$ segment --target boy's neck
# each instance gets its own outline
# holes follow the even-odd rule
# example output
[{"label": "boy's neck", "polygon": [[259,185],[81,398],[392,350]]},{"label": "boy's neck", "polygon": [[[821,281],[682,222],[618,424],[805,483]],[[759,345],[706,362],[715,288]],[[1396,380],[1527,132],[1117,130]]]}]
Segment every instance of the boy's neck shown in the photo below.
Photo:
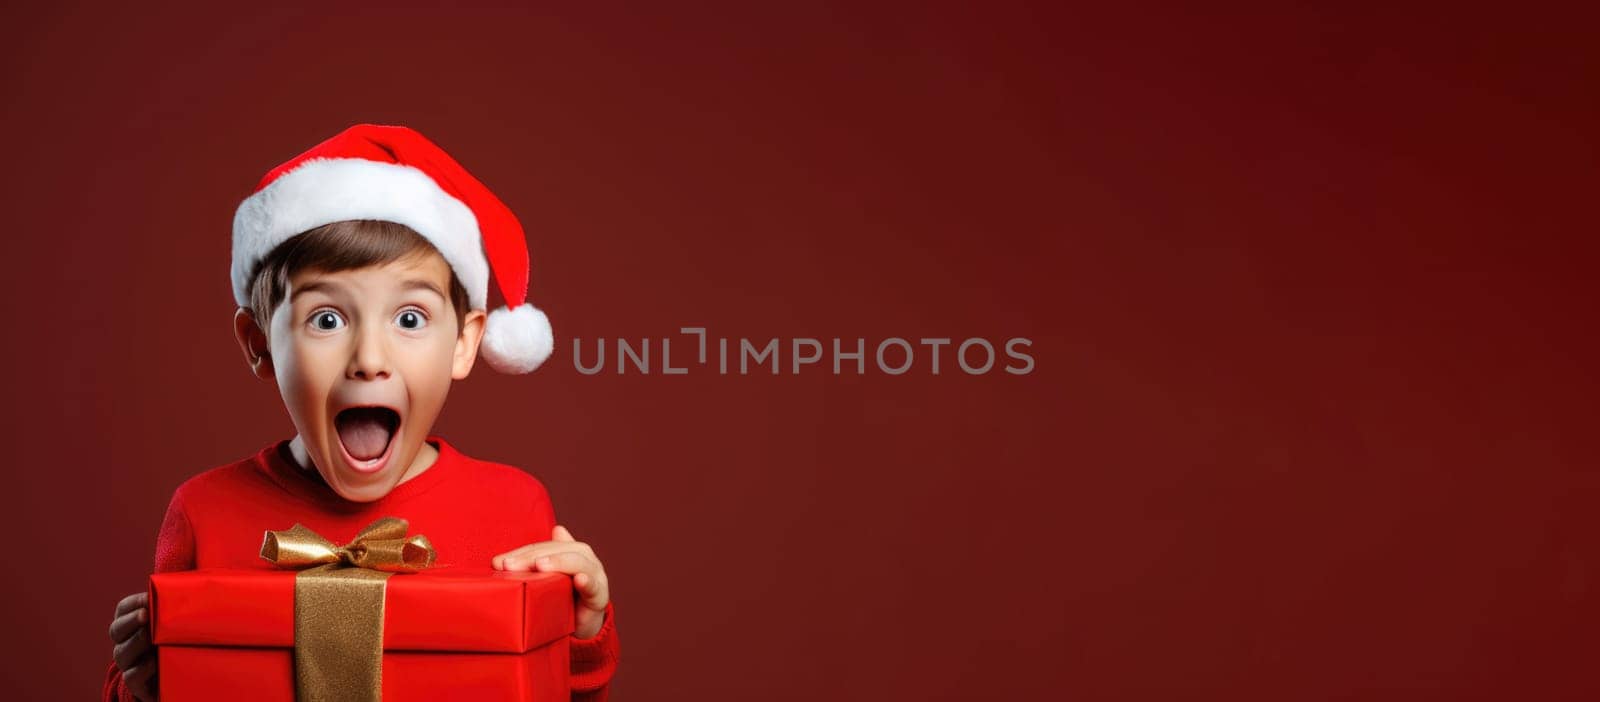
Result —
[{"label": "boy's neck", "polygon": [[[320,482],[327,483],[316,469],[305,447],[302,437],[297,434],[289,443],[289,451],[294,460],[294,466]],[[437,459],[439,454],[437,449],[425,439],[413,462],[399,482],[402,484],[427,470]]]}]

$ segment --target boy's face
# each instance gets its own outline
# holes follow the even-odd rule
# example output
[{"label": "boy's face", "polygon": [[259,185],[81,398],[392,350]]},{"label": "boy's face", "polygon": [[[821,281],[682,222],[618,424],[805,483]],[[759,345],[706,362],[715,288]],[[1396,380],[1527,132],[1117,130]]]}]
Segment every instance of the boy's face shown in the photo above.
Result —
[{"label": "boy's face", "polygon": [[258,375],[274,378],[306,450],[326,483],[346,500],[366,502],[381,498],[414,472],[423,443],[443,405],[452,380],[465,378],[473,365],[483,328],[484,312],[469,311],[460,334],[449,297],[450,268],[435,251],[385,264],[338,272],[303,270],[291,276],[284,300],[273,312],[266,339],[271,355],[252,362]]}]

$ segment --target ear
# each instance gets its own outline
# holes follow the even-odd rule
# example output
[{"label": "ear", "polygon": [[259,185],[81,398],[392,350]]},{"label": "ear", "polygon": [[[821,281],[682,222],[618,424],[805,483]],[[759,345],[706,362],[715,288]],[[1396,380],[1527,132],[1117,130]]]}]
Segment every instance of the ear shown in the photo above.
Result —
[{"label": "ear", "polygon": [[256,321],[252,312],[246,308],[240,307],[236,312],[234,318],[234,334],[255,377],[265,380],[275,380],[275,371],[271,357],[267,338],[261,327]]},{"label": "ear", "polygon": [[469,375],[477,356],[477,352],[485,330],[486,314],[483,310],[470,310],[465,317],[456,343],[452,368],[452,379],[457,380],[465,379]]}]

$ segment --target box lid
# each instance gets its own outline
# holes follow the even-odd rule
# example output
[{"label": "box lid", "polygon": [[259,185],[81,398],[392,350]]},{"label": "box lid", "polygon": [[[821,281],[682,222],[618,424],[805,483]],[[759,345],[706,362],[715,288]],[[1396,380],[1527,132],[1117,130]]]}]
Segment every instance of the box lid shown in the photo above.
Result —
[{"label": "box lid", "polygon": [[[387,579],[383,645],[384,650],[451,651],[522,653],[565,637],[574,630],[573,591],[570,576],[559,573],[512,573],[489,570],[442,568],[414,574],[397,574]],[[293,647],[295,570],[206,569],[155,574],[150,577],[151,634],[154,644],[274,647]]]}]

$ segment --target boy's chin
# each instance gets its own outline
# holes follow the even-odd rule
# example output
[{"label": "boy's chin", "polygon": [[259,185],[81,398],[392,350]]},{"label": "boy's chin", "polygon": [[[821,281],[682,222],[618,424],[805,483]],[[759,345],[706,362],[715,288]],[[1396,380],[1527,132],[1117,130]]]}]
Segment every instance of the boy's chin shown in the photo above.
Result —
[{"label": "boy's chin", "polygon": [[351,475],[348,469],[342,469],[336,479],[330,481],[324,476],[325,481],[335,493],[345,500],[355,502],[371,502],[382,498],[392,491],[396,482],[393,478],[385,473],[376,475]]},{"label": "boy's chin", "polygon": [[334,468],[334,479],[329,480],[330,476],[324,475],[324,479],[334,491],[346,500],[357,502],[368,502],[380,499],[393,490],[404,471],[404,467],[416,454],[416,448],[404,444],[400,437],[396,437],[373,465],[366,465],[350,456],[336,437],[333,442],[335,455],[329,457],[329,462]]},{"label": "boy's chin", "polygon": [[388,486],[353,486],[340,484],[334,487],[334,492],[346,501],[361,503],[371,502],[381,499],[389,493],[392,488]]}]

